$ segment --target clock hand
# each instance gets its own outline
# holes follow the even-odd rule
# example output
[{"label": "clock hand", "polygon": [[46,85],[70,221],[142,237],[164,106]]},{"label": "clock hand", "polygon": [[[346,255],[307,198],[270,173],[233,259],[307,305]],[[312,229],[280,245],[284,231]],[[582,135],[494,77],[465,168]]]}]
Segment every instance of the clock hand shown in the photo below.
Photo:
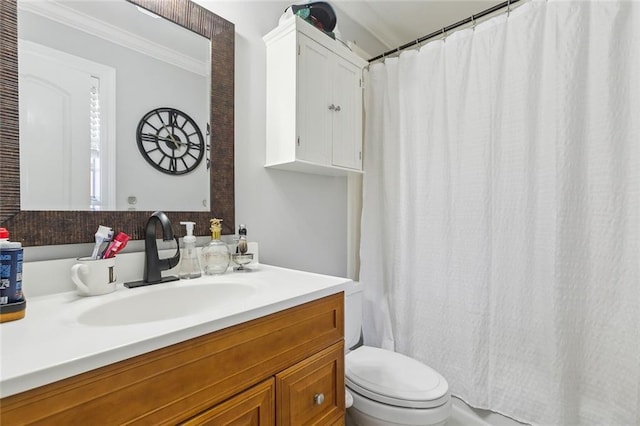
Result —
[{"label": "clock hand", "polygon": [[176,140],[172,138],[168,138],[157,136],[157,138],[164,141],[168,141],[174,143],[174,144],[178,149],[180,145],[185,145],[185,143]]},{"label": "clock hand", "polygon": [[[162,128],[166,131],[167,131],[170,141],[173,143],[177,150],[179,148],[178,143],[173,137],[173,136],[172,132],[169,131],[164,123],[161,123]],[[162,138],[163,140],[167,140],[166,138]],[[160,139],[159,135],[158,138]]]},{"label": "clock hand", "polygon": [[179,148],[179,145],[185,145],[185,143],[180,141],[178,141],[173,138],[168,138],[160,136],[159,136],[155,134],[146,133],[145,135],[149,137],[168,142],[172,142],[176,147],[177,148]]}]

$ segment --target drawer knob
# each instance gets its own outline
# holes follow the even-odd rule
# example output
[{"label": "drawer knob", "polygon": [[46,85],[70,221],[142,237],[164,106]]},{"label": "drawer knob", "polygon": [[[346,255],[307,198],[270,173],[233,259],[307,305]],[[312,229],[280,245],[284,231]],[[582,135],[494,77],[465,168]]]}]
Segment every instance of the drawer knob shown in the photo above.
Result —
[{"label": "drawer knob", "polygon": [[316,405],[322,405],[325,399],[324,394],[320,393],[316,393],[313,398]]}]

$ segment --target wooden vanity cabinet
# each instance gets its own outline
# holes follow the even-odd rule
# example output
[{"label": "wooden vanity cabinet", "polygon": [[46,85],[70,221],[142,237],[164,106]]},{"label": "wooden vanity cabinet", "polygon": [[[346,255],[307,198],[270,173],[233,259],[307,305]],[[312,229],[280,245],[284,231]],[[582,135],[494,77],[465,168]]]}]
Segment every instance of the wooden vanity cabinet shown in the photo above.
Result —
[{"label": "wooden vanity cabinet", "polygon": [[129,359],[15,395],[0,399],[0,425],[42,424],[73,425],[79,424],[218,425],[322,425],[343,424],[345,407],[344,376],[344,329],[343,292]]}]

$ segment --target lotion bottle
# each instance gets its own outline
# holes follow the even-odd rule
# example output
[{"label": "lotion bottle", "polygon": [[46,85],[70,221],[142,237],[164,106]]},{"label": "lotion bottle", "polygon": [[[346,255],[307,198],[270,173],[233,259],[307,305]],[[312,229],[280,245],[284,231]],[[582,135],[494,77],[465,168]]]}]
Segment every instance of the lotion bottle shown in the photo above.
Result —
[{"label": "lotion bottle", "polygon": [[216,275],[225,273],[229,267],[230,261],[230,253],[226,244],[220,240],[221,234],[221,219],[214,218],[210,220],[211,224],[210,228],[212,235],[211,241],[203,247],[202,252],[203,268],[205,275]]},{"label": "lotion bottle", "polygon": [[186,234],[183,238],[183,243],[184,247],[182,252],[182,256],[178,276],[182,279],[186,279],[197,278],[201,276],[201,268],[196,247],[196,238],[193,234],[194,222],[179,222],[186,227]]}]

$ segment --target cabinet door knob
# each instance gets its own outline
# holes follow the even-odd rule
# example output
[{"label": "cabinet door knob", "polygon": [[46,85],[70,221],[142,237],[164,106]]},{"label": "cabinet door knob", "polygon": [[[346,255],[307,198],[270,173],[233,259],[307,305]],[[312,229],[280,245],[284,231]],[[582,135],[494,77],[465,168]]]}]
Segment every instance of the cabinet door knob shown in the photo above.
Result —
[{"label": "cabinet door knob", "polygon": [[332,104],[327,108],[332,111],[336,110],[336,108],[334,104]]},{"label": "cabinet door knob", "polygon": [[313,398],[316,405],[321,405],[324,401],[325,398],[323,393],[316,393]]},{"label": "cabinet door knob", "polygon": [[337,112],[341,111],[341,107],[339,105],[335,107],[335,111]]}]

